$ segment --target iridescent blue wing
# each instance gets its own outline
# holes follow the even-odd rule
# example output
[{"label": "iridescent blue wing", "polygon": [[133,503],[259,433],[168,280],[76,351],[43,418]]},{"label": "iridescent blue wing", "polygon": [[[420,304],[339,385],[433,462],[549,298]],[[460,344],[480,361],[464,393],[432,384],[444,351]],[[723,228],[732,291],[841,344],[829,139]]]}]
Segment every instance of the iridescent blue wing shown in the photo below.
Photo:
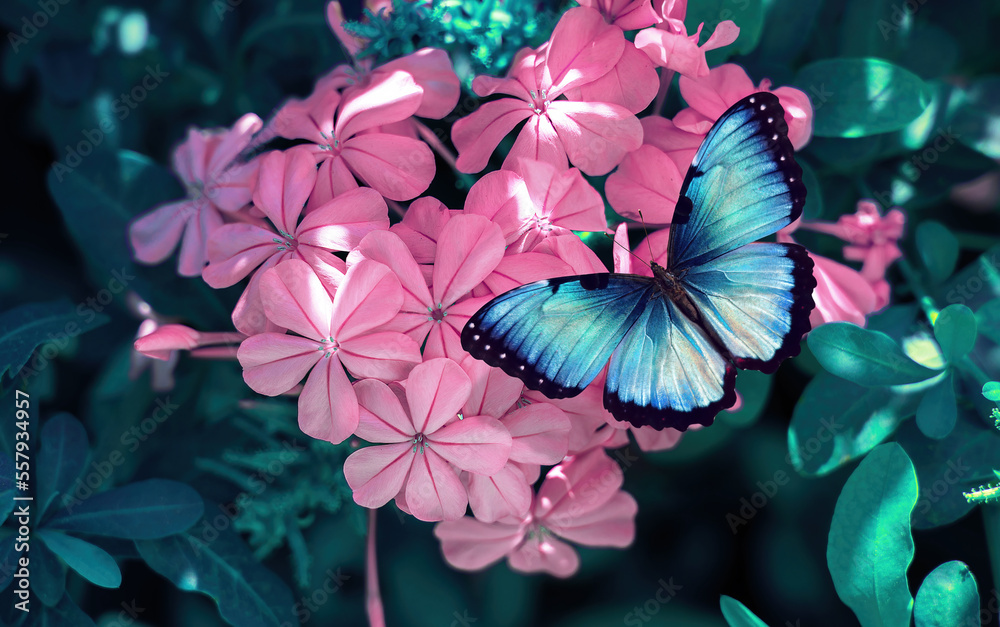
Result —
[{"label": "iridescent blue wing", "polygon": [[682,430],[695,423],[710,425],[717,413],[735,403],[735,368],[717,349],[712,341],[669,299],[660,297],[652,299],[612,355],[608,368],[604,396],[604,406],[619,420],[627,421],[635,426],[652,426],[658,429],[670,427]]},{"label": "iridescent blue wing", "polygon": [[462,331],[462,345],[472,356],[521,379],[529,388],[540,391],[551,399],[576,396],[597,376],[626,333],[642,314],[651,297],[657,291],[652,278],[622,274],[591,274],[538,281],[510,290],[489,302],[474,315]]},{"label": "iridescent blue wing", "polygon": [[668,270],[675,273],[703,264],[739,247],[774,233],[800,217],[806,191],[801,180],[801,170],[794,160],[792,147],[787,138],[783,111],[776,96],[761,91],[741,100],[722,115],[709,132],[694,158],[684,181],[671,225]]},{"label": "iridescent blue wing", "polygon": [[811,294],[817,283],[812,275],[813,263],[804,248],[795,244],[754,243],[743,246],[687,271],[681,281],[700,315],[699,323],[711,329],[726,348],[737,367],[773,373],[783,359],[798,354],[802,335],[810,330],[809,317],[814,305]]}]

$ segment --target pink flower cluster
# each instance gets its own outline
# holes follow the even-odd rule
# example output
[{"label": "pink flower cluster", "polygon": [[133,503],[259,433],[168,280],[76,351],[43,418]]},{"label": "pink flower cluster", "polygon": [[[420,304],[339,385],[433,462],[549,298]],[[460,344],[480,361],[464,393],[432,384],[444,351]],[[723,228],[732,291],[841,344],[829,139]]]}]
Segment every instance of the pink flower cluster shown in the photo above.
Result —
[{"label": "pink flower cluster", "polygon": [[[240,341],[237,356],[247,385],[259,394],[297,396],[299,426],[306,435],[331,442],[369,443],[348,456],[343,472],[358,504],[375,509],[390,502],[420,520],[435,521],[446,559],[457,568],[478,569],[505,557],[514,569],[569,576],[580,562],[567,541],[592,546],[628,546],[635,534],[636,501],[622,490],[623,472],[606,451],[628,444],[629,432],[645,452],[669,449],[679,441],[679,431],[627,428],[602,408],[603,375],[576,398],[550,400],[500,371],[470,357],[461,347],[460,330],[481,305],[513,287],[544,278],[608,271],[574,231],[608,233],[604,199],[585,177],[607,174],[607,199],[619,214],[655,225],[669,224],[686,169],[712,123],[729,106],[753,91],[771,89],[768,80],[756,86],[736,64],[708,69],[705,51],[734,42],[740,29],[723,21],[703,45],[684,28],[685,0],[662,0],[656,10],[645,0],[588,0],[564,13],[546,44],[519,52],[506,78],[478,76],[473,91],[489,100],[451,127],[457,159],[419,118],[442,119],[457,105],[460,82],[443,50],[424,49],[379,66],[357,59],[320,77],[309,97],[289,100],[267,125],[251,113],[224,131],[193,131],[175,154],[175,170],[188,187],[188,199],[158,208],[133,222],[130,235],[138,260],[161,262],[180,244],[179,271],[219,289],[246,282],[232,316],[238,334],[203,333],[161,321],[151,312],[135,347],[147,357],[175,360],[177,349],[219,357],[223,341]],[[845,267],[818,257],[817,311],[823,320],[851,319],[844,299],[869,312],[888,296],[879,282],[897,250],[903,219],[896,211],[883,218],[872,207],[831,225],[802,224],[846,239],[845,257],[865,262],[859,275],[874,296],[861,307],[855,294],[843,295]],[[434,151],[463,173],[479,172],[489,164],[494,150],[518,125],[522,125],[500,169],[481,175],[458,210],[424,194],[435,175]],[[797,148],[810,141],[812,110],[805,93],[784,86],[774,90],[784,107],[791,140]],[[687,107],[670,120],[657,114],[675,72]],[[649,273],[649,268],[632,262],[624,224],[618,229],[615,271]],[[664,228],[637,247],[634,258],[663,262],[668,239]],[[340,5],[328,4],[330,25],[352,56],[364,46],[343,28]],[[299,142],[286,150],[270,150],[247,160],[242,155],[278,136]],[[637,118],[656,99],[653,114]],[[402,219],[391,223],[390,206]]]}]

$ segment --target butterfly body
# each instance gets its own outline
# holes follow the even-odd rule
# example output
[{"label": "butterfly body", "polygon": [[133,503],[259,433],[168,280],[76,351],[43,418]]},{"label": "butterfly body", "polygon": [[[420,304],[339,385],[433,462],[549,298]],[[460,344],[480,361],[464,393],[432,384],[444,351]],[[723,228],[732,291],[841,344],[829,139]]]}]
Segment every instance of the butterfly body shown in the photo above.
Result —
[{"label": "butterfly body", "polygon": [[616,419],[638,426],[685,429],[693,424],[710,425],[718,412],[735,404],[736,367],[772,373],[784,358],[797,354],[802,334],[808,331],[814,283],[811,260],[802,246],[754,242],[799,218],[806,193],[789,143],[778,121],[784,118],[776,97],[759,92],[737,103],[719,119],[696,154],[684,182],[674,214],[666,263],[650,263],[652,276],[606,273],[554,278],[520,286],[493,299],[472,317],[462,334],[462,346],[475,357],[501,369],[551,398],[574,397],[605,371],[604,405]]}]

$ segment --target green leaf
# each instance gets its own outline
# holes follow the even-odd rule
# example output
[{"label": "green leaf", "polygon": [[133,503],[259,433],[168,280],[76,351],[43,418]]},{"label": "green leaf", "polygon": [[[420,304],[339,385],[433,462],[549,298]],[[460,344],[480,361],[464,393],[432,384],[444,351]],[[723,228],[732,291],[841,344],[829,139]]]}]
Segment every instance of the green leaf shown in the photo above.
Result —
[{"label": "green leaf", "polygon": [[953,374],[949,372],[944,378],[924,394],[916,413],[916,423],[921,432],[928,437],[934,439],[941,439],[947,437],[954,428],[957,418],[957,403],[954,388]]},{"label": "green leaf", "polygon": [[173,582],[180,589],[200,592],[214,599],[223,619],[236,627],[277,627],[298,622],[293,613],[293,597],[287,586],[274,574],[259,564],[238,534],[229,526],[224,527],[202,520],[193,531],[156,540],[142,540],[135,542],[140,554],[152,569]]},{"label": "green leaf", "polygon": [[850,323],[836,322],[822,325],[812,330],[808,337],[807,344],[823,367],[831,373],[860,385],[869,386],[897,385],[918,382],[934,376],[938,373],[915,362],[906,355],[895,341],[882,332],[870,331]]},{"label": "green leaf", "polygon": [[153,539],[179,533],[191,527],[203,514],[203,501],[196,491],[184,484],[174,481],[158,479],[149,479],[94,495],[84,500],[71,499],[63,502],[64,507],[48,522],[47,527],[72,532],[132,539]]},{"label": "green leaf", "polygon": [[948,228],[940,223],[932,220],[927,220],[920,223],[916,231],[916,246],[922,260],[934,281],[940,282],[948,278],[954,272],[959,254],[959,245],[958,241]]},{"label": "green leaf", "polygon": [[[12,377],[19,373],[29,360],[36,348],[43,344],[52,346],[56,355],[70,339],[104,324],[110,320],[107,316],[89,311],[90,316],[82,317],[67,299],[51,302],[26,304],[0,314],[0,378],[7,372]],[[32,368],[37,371],[45,366],[52,357],[51,352],[47,349],[36,361]]]},{"label": "green leaf", "polygon": [[918,497],[916,473],[904,450],[893,442],[875,448],[861,463],[848,479],[837,501],[832,520],[827,550],[827,562],[838,595],[854,612],[864,627],[909,625],[913,601],[907,585],[906,571],[913,557],[914,546],[910,528],[910,516]]},{"label": "green leaf", "polygon": [[83,540],[66,535],[60,532],[47,529],[43,529],[38,532],[38,537],[71,568],[96,585],[107,588],[118,588],[122,582],[121,572],[113,557],[101,548]]},{"label": "green leaf", "polygon": [[37,499],[40,505],[40,517],[47,511],[58,495],[67,492],[84,469],[87,461],[89,445],[86,431],[81,423],[70,414],[60,413],[48,420],[42,427],[37,462],[37,472],[38,486]]},{"label": "green leaf", "polygon": [[740,373],[736,383],[737,390],[740,394],[743,403],[740,409],[734,412],[724,412],[720,414],[719,419],[726,424],[741,427],[749,426],[757,420],[767,405],[773,383],[773,377],[756,371],[748,370]]},{"label": "green leaf", "polygon": [[951,627],[957,625],[980,625],[980,601],[976,580],[965,563],[956,560],[943,563],[926,576],[917,593],[914,606],[915,627]]},{"label": "green leaf", "polygon": [[95,627],[95,622],[82,611],[70,597],[68,593],[64,593],[58,603],[51,607],[45,606],[41,608],[41,616],[36,627]]},{"label": "green leaf", "polygon": [[802,181],[807,191],[805,203],[803,209],[803,215],[808,217],[804,219],[814,220],[822,218],[824,208],[822,188],[814,169],[802,159],[798,159],[798,163],[802,171]]},{"label": "green leaf", "polygon": [[991,381],[984,384],[982,391],[983,396],[988,400],[995,402],[1000,402],[1000,382],[995,381]]},{"label": "green leaf", "polygon": [[818,61],[801,68],[794,82],[797,87],[809,93],[820,92],[824,96],[814,101],[814,135],[818,137],[863,137],[902,129],[923,113],[931,98],[931,91],[927,84],[915,74],[889,62],[874,58],[837,58]]},{"label": "green leaf", "polygon": [[815,24],[821,4],[821,0],[774,0],[764,5],[766,12],[763,31],[755,54],[764,59],[772,60],[783,65],[787,65],[787,60],[795,57],[809,42],[810,34]]},{"label": "green leaf", "polygon": [[[15,475],[15,465],[12,459],[3,453],[0,453],[0,526],[5,521],[13,510],[15,503],[13,499],[16,495],[14,479]],[[0,591],[4,587],[0,585]]]},{"label": "green leaf", "polygon": [[730,627],[767,627],[767,625],[739,601],[734,598],[722,594],[720,601],[721,611],[727,623]]},{"label": "green leaf", "polygon": [[975,314],[966,306],[962,304],[952,304],[940,311],[934,322],[934,335],[941,349],[942,354],[949,363],[953,363],[966,356],[974,347],[977,336],[977,322]]},{"label": "green leaf", "polygon": [[987,337],[996,344],[1000,344],[1000,298],[995,298],[981,305],[976,311],[977,325],[978,332]]},{"label": "green leaf", "polygon": [[788,435],[789,461],[799,473],[809,476],[825,475],[851,461],[864,455],[894,433],[901,422],[915,413],[920,396],[918,391],[886,387],[864,387],[822,371],[808,384],[794,409]]},{"label": "green leaf", "polygon": [[974,80],[964,91],[953,119],[955,135],[965,144],[994,159],[1000,158],[1000,76],[986,76]]},{"label": "green leaf", "polygon": [[55,606],[65,593],[66,569],[62,561],[43,543],[35,543],[30,546],[30,581],[32,593],[46,606]]}]

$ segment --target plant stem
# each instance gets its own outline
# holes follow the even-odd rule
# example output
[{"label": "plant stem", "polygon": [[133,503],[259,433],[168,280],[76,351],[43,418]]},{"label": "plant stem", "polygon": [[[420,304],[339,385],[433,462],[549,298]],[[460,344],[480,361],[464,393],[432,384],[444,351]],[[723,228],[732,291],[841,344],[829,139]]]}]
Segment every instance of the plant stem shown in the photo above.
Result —
[{"label": "plant stem", "polygon": [[376,551],[376,509],[370,509],[368,516],[368,533],[366,553],[366,608],[370,627],[385,627],[384,610],[379,590]]},{"label": "plant stem", "polygon": [[431,129],[415,118],[412,118],[414,124],[417,131],[420,136],[452,169],[456,176],[462,183],[465,189],[469,189],[476,181],[475,178],[458,170],[457,165],[457,160],[455,156],[435,133]]},{"label": "plant stem", "polygon": [[675,70],[670,70],[663,68],[661,72],[659,89],[655,98],[653,112],[654,115],[662,115],[662,110],[670,84],[675,74]]}]

